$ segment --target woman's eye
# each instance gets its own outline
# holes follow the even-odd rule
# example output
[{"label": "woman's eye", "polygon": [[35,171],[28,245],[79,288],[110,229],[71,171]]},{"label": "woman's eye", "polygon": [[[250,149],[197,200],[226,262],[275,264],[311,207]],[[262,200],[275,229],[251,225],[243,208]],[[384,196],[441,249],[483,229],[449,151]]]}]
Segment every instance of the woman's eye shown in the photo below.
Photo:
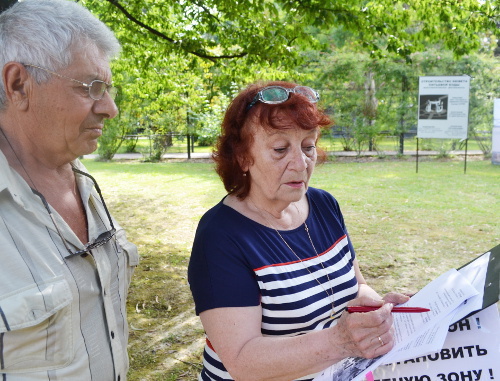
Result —
[{"label": "woman's eye", "polygon": [[285,147],[281,148],[274,148],[274,151],[277,153],[284,153],[286,149]]},{"label": "woman's eye", "polygon": [[306,154],[313,154],[316,147],[313,145],[309,146],[307,146],[302,148],[303,152]]}]

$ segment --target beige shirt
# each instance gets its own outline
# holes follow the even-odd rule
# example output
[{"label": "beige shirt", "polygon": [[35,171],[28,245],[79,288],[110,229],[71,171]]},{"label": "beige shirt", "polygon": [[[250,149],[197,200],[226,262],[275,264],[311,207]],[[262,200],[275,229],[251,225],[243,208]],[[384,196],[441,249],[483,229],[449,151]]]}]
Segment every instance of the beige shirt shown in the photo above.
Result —
[{"label": "beige shirt", "polygon": [[[133,270],[138,263],[137,247],[128,241],[122,228],[113,220],[117,233],[108,243],[91,251],[91,255],[71,256],[67,250],[40,198],[33,193],[27,183],[8,164],[4,155],[0,150],[0,373],[6,381],[50,380],[79,381],[125,381],[128,368],[127,344],[128,332],[126,313],[126,298]],[[91,241],[110,228],[108,219],[91,180],[85,176],[74,173],[86,211]],[[83,245],[66,223],[52,207],[57,223],[71,250],[80,250]],[[78,160],[72,164],[82,171],[88,172]]]}]

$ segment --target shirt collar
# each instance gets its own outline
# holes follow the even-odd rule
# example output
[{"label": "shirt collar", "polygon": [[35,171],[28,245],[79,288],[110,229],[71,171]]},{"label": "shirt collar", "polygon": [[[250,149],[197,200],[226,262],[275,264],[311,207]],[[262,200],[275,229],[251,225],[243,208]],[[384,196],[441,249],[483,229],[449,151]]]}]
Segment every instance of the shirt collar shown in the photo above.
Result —
[{"label": "shirt collar", "polygon": [[[38,220],[49,229],[57,233],[51,219],[39,197],[34,194],[30,186],[18,172],[11,167],[2,151],[0,149],[0,194],[5,192],[11,195],[12,200]],[[93,191],[93,183],[88,177],[75,174],[77,183],[84,205],[88,212],[89,198]],[[77,247],[81,246],[81,244],[76,236],[59,214],[52,207],[52,212],[57,220],[58,225],[65,236],[66,240]],[[86,171],[84,165],[78,160],[74,160],[70,165],[81,170]]]}]

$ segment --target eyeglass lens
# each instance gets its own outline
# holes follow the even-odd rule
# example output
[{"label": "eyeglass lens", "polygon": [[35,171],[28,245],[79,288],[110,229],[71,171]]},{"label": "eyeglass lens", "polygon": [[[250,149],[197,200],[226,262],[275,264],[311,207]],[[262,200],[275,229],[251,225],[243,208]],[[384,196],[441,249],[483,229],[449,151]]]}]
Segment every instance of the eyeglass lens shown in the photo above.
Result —
[{"label": "eyeglass lens", "polygon": [[318,95],[314,90],[309,87],[303,86],[298,86],[293,89],[294,92],[305,96],[312,102],[317,102],[319,99]]},{"label": "eyeglass lens", "polygon": [[284,101],[288,99],[288,92],[285,88],[275,87],[270,87],[272,88],[268,88],[261,91],[261,97],[262,101],[267,102],[275,102]]},{"label": "eyeglass lens", "polygon": [[93,100],[99,100],[103,98],[104,94],[107,90],[112,99],[116,98],[117,90],[114,86],[110,86],[104,82],[99,80],[95,80],[91,82],[89,89],[89,94]]},{"label": "eyeglass lens", "polygon": [[309,101],[313,102],[317,102],[319,98],[317,93],[312,89],[306,86],[298,86],[292,89],[289,89],[281,87],[271,87],[261,90],[261,100],[264,102],[280,103],[286,101],[289,97],[289,93],[292,92],[303,95],[308,98]]}]

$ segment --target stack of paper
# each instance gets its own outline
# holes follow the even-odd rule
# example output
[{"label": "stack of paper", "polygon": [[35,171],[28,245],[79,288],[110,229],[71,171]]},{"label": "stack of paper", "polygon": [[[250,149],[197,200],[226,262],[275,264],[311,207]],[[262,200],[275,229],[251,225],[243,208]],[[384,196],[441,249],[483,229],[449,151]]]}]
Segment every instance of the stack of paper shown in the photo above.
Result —
[{"label": "stack of paper", "polygon": [[395,346],[390,352],[375,359],[349,358],[331,366],[316,377],[315,381],[351,381],[363,380],[366,374],[383,364],[387,364],[418,357],[426,354],[440,351],[443,347],[450,325],[497,302],[499,297],[500,273],[500,245],[457,270],[453,269],[443,274],[426,286],[402,306],[430,308],[431,312],[412,314],[398,313],[393,315],[395,332]]}]

